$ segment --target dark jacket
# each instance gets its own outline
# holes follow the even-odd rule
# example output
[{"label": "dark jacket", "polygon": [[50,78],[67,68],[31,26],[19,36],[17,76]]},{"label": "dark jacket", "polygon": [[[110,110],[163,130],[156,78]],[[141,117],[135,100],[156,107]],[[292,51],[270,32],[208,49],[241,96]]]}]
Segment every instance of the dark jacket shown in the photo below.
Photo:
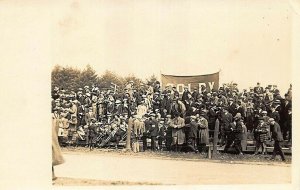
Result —
[{"label": "dark jacket", "polygon": [[272,112],[269,114],[269,117],[274,119],[278,124],[280,120],[280,116],[278,112],[276,111]]},{"label": "dark jacket", "polygon": [[242,134],[243,130],[243,127],[241,122],[239,121],[237,122],[236,123],[234,130],[235,136],[235,140],[243,140],[243,132]]},{"label": "dark jacket", "polygon": [[159,130],[158,123],[156,120],[150,120],[150,121],[149,125],[150,123],[149,129],[150,135],[151,137],[156,136],[160,135],[159,134]]},{"label": "dark jacket", "polygon": [[225,115],[225,113],[222,113],[221,118],[222,125],[224,126],[225,130],[228,130],[229,128],[230,123],[233,121],[233,117],[232,114],[229,113]]},{"label": "dark jacket", "polygon": [[275,122],[273,126],[271,124],[272,138],[276,141],[283,141],[283,137],[281,131],[280,125],[276,122]]},{"label": "dark jacket", "polygon": [[194,121],[191,121],[189,125],[188,136],[188,138],[197,138],[198,131],[199,125],[199,124]]}]

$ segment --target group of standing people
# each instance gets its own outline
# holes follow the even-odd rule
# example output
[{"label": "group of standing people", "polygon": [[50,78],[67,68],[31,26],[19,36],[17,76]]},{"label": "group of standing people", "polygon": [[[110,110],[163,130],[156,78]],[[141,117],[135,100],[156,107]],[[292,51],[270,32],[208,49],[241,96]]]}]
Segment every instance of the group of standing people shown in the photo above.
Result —
[{"label": "group of standing people", "polygon": [[[120,93],[113,90],[101,90],[96,85],[86,86],[75,91],[69,91],[55,87],[52,92],[52,117],[55,122],[59,139],[64,139],[66,143],[81,140],[85,141],[85,145],[92,149],[97,145],[102,147],[111,141],[116,141],[116,149],[120,141],[130,137],[132,149],[136,152],[148,149],[147,142],[151,141],[151,150],[172,150],[181,151],[182,148],[196,152],[206,151],[217,121],[220,126],[218,137],[220,146],[225,145],[225,153],[232,146],[238,154],[242,154],[246,147],[249,132],[253,134],[256,145],[256,155],[261,146],[264,154],[267,140],[274,139],[274,153],[279,152],[283,160],[285,159],[279,143],[284,140],[291,141],[292,133],[292,85],[282,98],[276,85],[269,85],[263,89],[258,82],[254,88],[239,90],[236,83],[229,85],[224,84],[217,90],[211,90],[203,86],[191,90],[186,86],[181,94],[176,87],[168,86],[163,89],[158,81],[153,84],[149,84],[136,88],[133,81],[129,81],[125,88]],[[139,148],[139,141],[143,141],[143,149]]]}]

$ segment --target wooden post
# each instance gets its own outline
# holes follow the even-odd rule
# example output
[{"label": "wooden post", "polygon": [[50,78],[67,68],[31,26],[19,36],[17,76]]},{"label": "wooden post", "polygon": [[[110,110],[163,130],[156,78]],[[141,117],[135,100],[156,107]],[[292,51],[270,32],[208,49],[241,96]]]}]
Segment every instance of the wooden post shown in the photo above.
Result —
[{"label": "wooden post", "polygon": [[217,117],[215,124],[214,134],[213,145],[213,152],[212,156],[214,156],[217,152],[218,135],[219,131],[219,121]]},{"label": "wooden post", "polygon": [[133,127],[133,120],[132,116],[130,116],[128,122],[127,136],[126,139],[126,150],[130,151],[131,149],[131,131]]},{"label": "wooden post", "polygon": [[208,159],[211,159],[212,158],[211,149],[211,144],[209,144],[208,147]]}]

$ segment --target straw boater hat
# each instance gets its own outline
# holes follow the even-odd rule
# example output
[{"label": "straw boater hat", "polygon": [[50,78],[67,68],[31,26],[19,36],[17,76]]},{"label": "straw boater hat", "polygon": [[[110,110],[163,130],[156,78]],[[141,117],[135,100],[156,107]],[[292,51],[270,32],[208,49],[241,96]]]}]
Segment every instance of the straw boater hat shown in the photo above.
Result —
[{"label": "straw boater hat", "polygon": [[236,119],[241,119],[241,117],[242,117],[240,113],[238,113],[233,117]]},{"label": "straw boater hat", "polygon": [[270,118],[269,121],[270,122],[275,121],[274,118]]}]

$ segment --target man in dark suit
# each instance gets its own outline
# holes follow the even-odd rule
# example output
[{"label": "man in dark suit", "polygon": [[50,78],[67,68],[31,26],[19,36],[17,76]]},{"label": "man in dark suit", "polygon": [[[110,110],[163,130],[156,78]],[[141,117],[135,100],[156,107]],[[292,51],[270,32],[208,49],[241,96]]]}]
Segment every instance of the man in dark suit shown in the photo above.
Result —
[{"label": "man in dark suit", "polygon": [[280,125],[272,118],[270,118],[269,121],[271,127],[272,137],[274,140],[275,141],[274,146],[273,154],[271,160],[274,160],[278,152],[281,157],[282,161],[284,161],[286,160],[280,144],[283,140],[282,134],[281,132]]},{"label": "man in dark suit", "polygon": [[196,88],[198,87],[194,87],[194,92],[193,90],[192,96],[194,100],[198,100],[200,98],[200,94],[198,89]]},{"label": "man in dark suit", "polygon": [[234,102],[233,98],[229,98],[228,110],[230,114],[231,112],[232,115],[236,115],[237,113],[237,107],[235,103]]},{"label": "man in dark suit", "polygon": [[278,112],[278,111],[275,110],[275,106],[273,104],[271,107],[271,114],[270,112],[269,117],[274,119],[275,121],[275,122],[279,123],[280,121],[280,116]]},{"label": "man in dark suit", "polygon": [[198,131],[199,125],[196,121],[196,116],[191,116],[190,118],[191,122],[189,123],[188,134],[188,147],[192,149],[196,154],[199,151],[194,147],[196,146],[197,138]]},{"label": "man in dark suit", "polygon": [[259,82],[257,82],[257,86],[255,87],[254,88],[254,93],[257,94],[263,94],[264,92],[264,91],[263,87],[261,87]]},{"label": "man in dark suit", "polygon": [[78,123],[77,121],[78,127],[80,126],[82,126],[86,125],[85,118],[86,110],[85,106],[79,103],[78,109],[77,111],[77,115]]},{"label": "man in dark suit", "polygon": [[186,85],[184,88],[184,91],[182,95],[182,101],[184,102],[189,99],[188,96],[188,94],[190,94],[189,90],[188,92],[188,88]]},{"label": "man in dark suit", "polygon": [[292,108],[292,104],[291,101],[288,100],[287,94],[286,93],[285,98],[282,102],[280,106],[280,110],[278,111],[280,115],[280,121],[279,123],[281,127],[283,134],[283,138],[286,139],[287,139],[287,132],[289,131],[288,128],[287,123],[289,115],[289,111],[288,110]]},{"label": "man in dark suit", "polygon": [[154,151],[156,150],[156,145],[155,140],[156,142],[156,138],[158,135],[159,129],[158,125],[158,121],[155,118],[155,114],[152,113],[149,121],[149,125],[150,125],[149,129],[151,140],[151,150]]},{"label": "man in dark suit", "polygon": [[232,114],[228,112],[228,110],[224,108],[220,116],[221,126],[221,143],[219,143],[223,146],[224,145],[226,140],[229,135],[230,131],[230,124],[233,120],[233,118]]}]

